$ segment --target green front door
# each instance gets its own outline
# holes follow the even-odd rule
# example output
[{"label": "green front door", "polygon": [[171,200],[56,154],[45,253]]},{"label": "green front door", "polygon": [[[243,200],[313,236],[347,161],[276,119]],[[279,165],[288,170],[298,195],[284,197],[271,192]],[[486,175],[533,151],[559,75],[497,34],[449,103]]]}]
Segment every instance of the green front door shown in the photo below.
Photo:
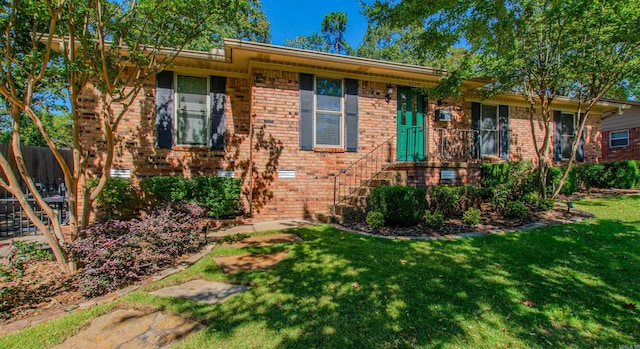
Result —
[{"label": "green front door", "polygon": [[412,162],[424,160],[424,136],[423,123],[424,119],[423,114],[423,97],[408,87],[398,87],[397,110],[397,161],[410,161]]}]

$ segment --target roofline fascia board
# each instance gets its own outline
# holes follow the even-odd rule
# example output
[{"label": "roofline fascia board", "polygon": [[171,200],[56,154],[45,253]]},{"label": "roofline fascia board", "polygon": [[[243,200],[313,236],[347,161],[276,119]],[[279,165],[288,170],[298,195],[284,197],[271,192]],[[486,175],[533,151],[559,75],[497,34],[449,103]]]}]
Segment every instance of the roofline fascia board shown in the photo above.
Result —
[{"label": "roofline fascia board", "polygon": [[[358,57],[348,56],[322,52],[285,47],[268,44],[250,42],[233,39],[224,39],[225,50],[229,49],[243,49],[265,53],[278,54],[318,60],[376,68],[401,71],[405,72],[432,75],[439,78],[449,73],[445,72],[447,71],[407,64],[389,62]],[[485,80],[477,79],[480,82]]]},{"label": "roofline fascia board", "polygon": [[271,69],[298,72],[310,73],[327,77],[344,78],[352,78],[362,80],[392,84],[411,87],[434,87],[438,85],[438,80],[415,79],[409,78],[397,77],[366,73],[348,72],[341,70],[330,69],[319,67],[300,65],[293,65],[278,63],[274,63],[252,60],[249,64],[249,72],[256,68]]},{"label": "roofline fascia board", "polygon": [[[467,97],[466,100],[468,101],[481,102],[485,100],[490,100],[495,97],[495,98],[514,99],[523,99],[525,98],[522,94],[515,92],[505,91],[498,94],[484,98],[475,96]],[[606,108],[627,109],[631,107],[624,101],[604,100],[600,100],[596,105],[597,107]],[[578,99],[565,96],[557,96],[552,103],[552,107],[554,103],[563,103],[575,105],[579,104],[580,100]],[[539,96],[533,96],[535,100],[539,100]],[[522,102],[527,104],[528,107],[529,103],[526,102]]]},{"label": "roofline fascia board", "polygon": [[[230,62],[223,50],[217,49],[210,50],[210,52],[183,49],[181,50],[164,47],[152,47],[145,45],[140,46],[143,50],[148,52],[155,51],[157,55],[164,56],[174,56],[182,58],[189,58],[207,60],[211,60],[221,62]],[[65,36],[66,37],[55,37],[51,40],[53,45],[57,45],[58,50],[62,50],[69,37]],[[128,54],[129,48],[120,44],[119,50],[123,54]],[[40,42],[46,42],[48,38],[48,35],[44,34]],[[105,45],[110,45],[113,41],[105,41]],[[80,41],[76,40],[76,44],[81,45]]]}]

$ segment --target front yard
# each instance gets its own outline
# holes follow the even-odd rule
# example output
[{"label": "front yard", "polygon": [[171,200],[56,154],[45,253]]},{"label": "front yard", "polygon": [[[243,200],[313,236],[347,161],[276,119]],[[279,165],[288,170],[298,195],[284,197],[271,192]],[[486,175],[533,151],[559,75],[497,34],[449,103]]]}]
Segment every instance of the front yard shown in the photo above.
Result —
[{"label": "front yard", "polygon": [[[355,235],[327,226],[290,229],[306,241],[298,244],[278,244],[266,247],[214,249],[211,254],[186,270],[126,296],[111,304],[102,305],[0,338],[0,348],[43,348],[59,343],[95,318],[116,308],[160,309],[199,321],[207,327],[177,344],[178,348],[308,348],[485,347],[617,347],[624,344],[640,344],[640,219],[640,196],[590,200],[577,203],[576,207],[593,212],[598,218],[580,223],[553,226],[529,231],[450,241],[401,241]],[[151,296],[146,291],[196,278],[247,284],[253,288],[215,306],[182,299]],[[211,255],[247,252],[275,252],[291,249],[289,256],[273,269],[227,275],[215,264]]]}]

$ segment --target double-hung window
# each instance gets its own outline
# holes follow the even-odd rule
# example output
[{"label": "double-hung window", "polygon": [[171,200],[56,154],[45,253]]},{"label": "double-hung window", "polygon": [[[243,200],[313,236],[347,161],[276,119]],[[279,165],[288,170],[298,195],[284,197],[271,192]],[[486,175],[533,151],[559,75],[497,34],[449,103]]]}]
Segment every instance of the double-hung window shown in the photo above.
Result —
[{"label": "double-hung window", "polygon": [[315,77],[315,116],[314,121],[315,143],[315,147],[339,148],[343,147],[344,104],[343,93],[343,83],[342,79]]},{"label": "double-hung window", "polygon": [[482,156],[498,156],[499,147],[498,146],[499,142],[498,125],[498,105],[482,105],[481,107],[480,127],[481,147],[481,152]]},{"label": "double-hung window", "polygon": [[620,131],[612,131],[611,130],[609,139],[610,143],[610,147],[625,147],[629,145],[629,131],[627,130],[622,130]]},{"label": "double-hung window", "polygon": [[574,128],[574,114],[562,113],[562,131],[561,135],[562,139],[562,158],[566,159],[570,158],[574,139],[575,135]]},{"label": "double-hung window", "polygon": [[207,146],[208,141],[209,119],[209,84],[208,77],[203,77],[180,75],[176,74],[175,78],[176,120],[175,144],[179,145],[196,146]]}]

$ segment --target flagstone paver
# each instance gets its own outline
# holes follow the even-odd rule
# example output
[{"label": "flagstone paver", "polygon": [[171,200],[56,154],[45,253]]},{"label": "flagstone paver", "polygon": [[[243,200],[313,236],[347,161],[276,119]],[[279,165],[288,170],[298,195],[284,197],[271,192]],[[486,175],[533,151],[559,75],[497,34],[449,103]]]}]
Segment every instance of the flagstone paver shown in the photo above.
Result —
[{"label": "flagstone paver", "polygon": [[210,304],[216,304],[231,296],[249,289],[249,287],[241,285],[235,285],[218,282],[202,280],[193,280],[179,285],[163,288],[149,293],[154,295],[168,297],[180,297],[189,299],[200,302],[204,302]]},{"label": "flagstone paver", "polygon": [[117,310],[111,313],[96,318],[89,327],[54,348],[55,349],[73,349],[78,348],[105,349],[128,348],[155,349],[166,348],[189,335],[201,329],[203,326],[197,322],[158,311],[150,312],[135,310]]}]

